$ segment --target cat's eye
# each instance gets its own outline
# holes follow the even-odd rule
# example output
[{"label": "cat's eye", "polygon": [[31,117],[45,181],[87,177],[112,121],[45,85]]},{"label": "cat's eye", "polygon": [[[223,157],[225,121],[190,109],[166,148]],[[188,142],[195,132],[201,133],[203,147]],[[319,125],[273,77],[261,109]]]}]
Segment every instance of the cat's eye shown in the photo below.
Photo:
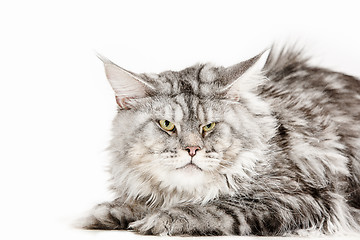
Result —
[{"label": "cat's eye", "polygon": [[203,130],[204,132],[208,132],[214,129],[215,125],[216,125],[214,121],[213,123],[208,124],[204,126],[203,125]]},{"label": "cat's eye", "polygon": [[160,127],[167,131],[171,131],[175,129],[175,127],[174,123],[171,122],[167,120],[160,120],[159,123]]}]

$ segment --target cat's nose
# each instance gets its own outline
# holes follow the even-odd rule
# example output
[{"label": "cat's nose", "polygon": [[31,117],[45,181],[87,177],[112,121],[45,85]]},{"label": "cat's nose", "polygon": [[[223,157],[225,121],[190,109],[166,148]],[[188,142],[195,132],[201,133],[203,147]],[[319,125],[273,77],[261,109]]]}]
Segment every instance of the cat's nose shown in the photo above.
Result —
[{"label": "cat's nose", "polygon": [[188,151],[189,155],[192,157],[196,155],[196,151],[202,149],[198,146],[193,146],[189,147],[186,147],[185,150]]}]

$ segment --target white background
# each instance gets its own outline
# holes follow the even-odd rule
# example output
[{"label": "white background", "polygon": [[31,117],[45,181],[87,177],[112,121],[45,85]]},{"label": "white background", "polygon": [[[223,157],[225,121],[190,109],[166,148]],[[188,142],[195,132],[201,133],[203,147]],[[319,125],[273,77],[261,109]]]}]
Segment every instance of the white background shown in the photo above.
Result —
[{"label": "white background", "polygon": [[75,1],[14,1],[0,1],[0,182],[1,186],[0,209],[0,239],[128,239],[145,238],[130,232],[108,231],[85,231],[72,228],[71,223],[96,203],[111,199],[112,195],[107,189],[108,176],[105,171],[108,156],[105,150],[109,141],[111,121],[116,109],[113,93],[106,80],[101,62],[95,57],[94,50],[98,51],[123,67],[135,72],[158,72],[169,69],[178,70],[198,62],[210,61],[218,64],[229,65],[251,57],[269,46],[275,41],[286,42],[297,42],[308,49],[309,55],[315,56],[314,63],[360,77],[360,60],[359,7],[356,1],[209,1]]}]

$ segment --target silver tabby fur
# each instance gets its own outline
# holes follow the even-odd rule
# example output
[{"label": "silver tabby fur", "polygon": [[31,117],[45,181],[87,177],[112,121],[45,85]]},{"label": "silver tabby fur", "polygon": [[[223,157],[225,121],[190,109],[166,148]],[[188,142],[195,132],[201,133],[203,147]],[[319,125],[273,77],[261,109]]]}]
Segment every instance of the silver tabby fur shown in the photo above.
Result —
[{"label": "silver tabby fur", "polygon": [[[360,81],[354,77],[322,68],[311,66],[298,50],[284,50],[277,51],[272,50],[263,65],[257,70],[256,65],[264,53],[242,63],[227,68],[204,64],[195,65],[178,72],[168,71],[158,74],[134,74],[118,67],[134,79],[134,86],[128,86],[128,93],[118,94],[119,110],[113,122],[113,137],[110,148],[113,157],[110,166],[111,186],[118,198],[111,202],[99,204],[85,221],[84,227],[90,229],[132,229],[143,234],[192,236],[197,235],[282,235],[314,230],[323,233],[330,233],[359,230],[360,210]],[[157,122],[163,118],[176,124],[176,132],[167,132],[160,128]],[[192,159],[184,149],[188,146],[197,146],[201,148]],[[206,134],[201,132],[201,126],[216,121],[214,130]],[[200,169],[180,168],[192,160]],[[105,65],[117,68],[115,64],[105,59]],[[116,83],[111,83],[116,93],[117,89]]]}]

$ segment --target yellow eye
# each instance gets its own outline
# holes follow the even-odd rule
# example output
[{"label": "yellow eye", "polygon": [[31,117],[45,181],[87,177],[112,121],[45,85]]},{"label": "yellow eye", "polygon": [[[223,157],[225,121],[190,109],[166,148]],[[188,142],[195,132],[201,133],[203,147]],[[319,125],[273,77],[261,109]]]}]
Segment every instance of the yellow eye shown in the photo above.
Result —
[{"label": "yellow eye", "polygon": [[212,131],[210,130],[214,129],[215,125],[214,121],[213,123],[208,124],[203,127],[203,131],[205,132]]},{"label": "yellow eye", "polygon": [[167,120],[160,120],[159,123],[162,128],[167,131],[171,131],[174,130],[175,126],[173,123]]}]

